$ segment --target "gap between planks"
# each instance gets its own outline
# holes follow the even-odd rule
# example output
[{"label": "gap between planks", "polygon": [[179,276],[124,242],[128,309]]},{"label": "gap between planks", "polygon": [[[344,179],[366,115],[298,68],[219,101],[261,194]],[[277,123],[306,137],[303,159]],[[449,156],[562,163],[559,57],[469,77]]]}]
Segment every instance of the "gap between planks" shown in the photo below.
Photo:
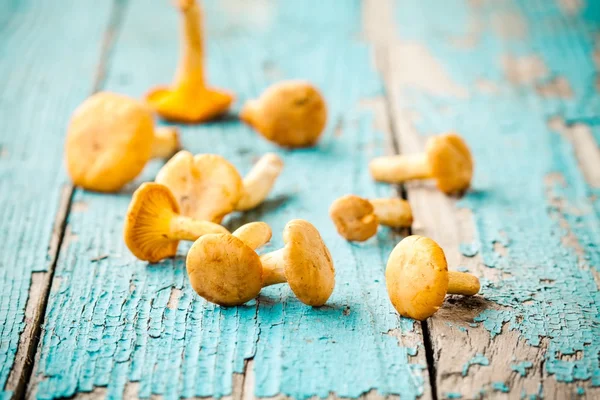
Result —
[{"label": "gap between planks", "polygon": [[[13,399],[19,399],[32,396],[30,389],[38,347],[40,343],[42,328],[55,269],[65,237],[67,219],[71,209],[74,187],[70,184],[65,184],[61,191],[59,206],[57,210],[48,251],[49,262],[47,272],[33,272],[25,312],[25,327],[20,337],[17,351],[11,371],[4,390],[13,391]],[[108,59],[118,33],[126,0],[113,0],[112,8],[106,31],[103,37],[96,72],[93,78],[91,94],[97,92],[101,87],[105,74]]]}]

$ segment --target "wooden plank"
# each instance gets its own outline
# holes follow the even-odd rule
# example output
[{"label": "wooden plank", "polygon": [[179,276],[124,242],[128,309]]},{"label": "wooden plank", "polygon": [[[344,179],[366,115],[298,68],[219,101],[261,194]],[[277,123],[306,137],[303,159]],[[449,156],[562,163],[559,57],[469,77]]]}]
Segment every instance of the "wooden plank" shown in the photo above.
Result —
[{"label": "wooden plank", "polygon": [[[329,128],[322,143],[315,149],[287,152],[268,144],[234,118],[200,126],[183,127],[183,145],[193,152],[214,152],[224,155],[245,173],[258,156],[267,151],[276,151],[285,158],[286,168],[271,198],[258,210],[228,219],[231,229],[247,221],[264,220],[272,226],[275,236],[267,251],[280,247],[282,227],[292,218],[306,218],[316,225],[332,251],[337,267],[337,287],[327,306],[313,310],[296,301],[287,287],[270,287],[255,301],[243,307],[223,308],[207,303],[192,292],[185,273],[183,245],[178,257],[153,266],[135,260],[123,245],[121,234],[123,219],[134,185],[116,196],[76,191],[68,226],[69,235],[62,247],[51,292],[40,352],[29,397],[52,398],[90,394],[114,398],[162,396],[166,398],[231,396],[237,398],[284,396],[303,398],[314,396],[382,398],[400,394],[403,399],[431,398],[420,326],[397,316],[388,300],[383,277],[384,260],[401,236],[386,229],[365,245],[350,245],[338,236],[327,214],[329,204],[337,197],[352,191],[367,196],[390,194],[389,189],[373,185],[366,167],[368,159],[383,152],[386,133],[372,125],[382,116],[382,125],[387,126],[381,81],[372,64],[372,47],[358,40],[362,6],[356,1],[252,1],[205,1],[208,30],[209,77],[214,85],[237,91],[238,105],[278,79],[297,77],[309,79],[322,88],[330,106]],[[177,60],[177,14],[168,2],[133,1],[129,4],[123,27],[109,65],[105,88],[140,97],[150,86],[170,80]],[[160,165],[151,164],[137,182],[151,179]]]},{"label": "wooden plank", "polygon": [[[432,237],[444,247],[451,267],[459,266],[483,278],[482,296],[469,299],[449,297],[442,309],[424,325],[433,345],[435,389],[438,398],[597,398],[600,394],[599,341],[600,331],[599,256],[597,241],[600,231],[598,192],[593,174],[600,168],[592,137],[598,142],[597,127],[585,127],[598,113],[599,108],[590,108],[600,97],[594,85],[593,43],[598,37],[598,4],[590,4],[568,15],[551,1],[503,2],[455,0],[442,9],[436,1],[387,3],[393,26],[380,28],[396,32],[396,37],[387,44],[387,87],[393,99],[395,128],[402,153],[422,152],[427,136],[455,129],[467,139],[476,158],[476,172],[472,190],[461,200],[440,194],[431,183],[412,183],[405,186],[415,214],[414,233]],[[575,122],[579,128],[568,128]]]},{"label": "wooden plank", "polygon": [[22,397],[31,368],[53,269],[59,244],[61,240],[71,189],[60,172],[64,129],[65,122],[74,106],[89,93],[95,78],[104,30],[108,21],[110,4],[88,1],[64,1],[60,7],[49,1],[0,1],[0,8],[0,102],[0,206],[0,239],[2,249],[0,256],[0,398]]}]

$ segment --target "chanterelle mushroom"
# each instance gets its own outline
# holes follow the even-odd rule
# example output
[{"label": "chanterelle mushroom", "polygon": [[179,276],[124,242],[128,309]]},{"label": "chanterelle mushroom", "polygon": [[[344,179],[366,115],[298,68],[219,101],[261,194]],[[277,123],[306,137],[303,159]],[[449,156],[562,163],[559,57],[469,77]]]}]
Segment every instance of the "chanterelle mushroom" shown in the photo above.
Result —
[{"label": "chanterelle mushroom", "polygon": [[394,249],[388,260],[385,276],[388,294],[394,307],[401,315],[419,320],[423,320],[434,314],[441,306],[447,293],[473,296],[479,292],[480,286],[478,278],[470,274],[454,271],[448,271],[444,252],[436,242],[429,238],[415,235],[404,238]]},{"label": "chanterelle mushroom", "polygon": [[262,286],[262,265],[260,259],[255,250],[269,241],[271,237],[271,229],[265,222],[254,222],[243,226],[231,234],[216,234],[206,235],[197,240],[191,247],[186,260],[186,266],[192,288],[201,296],[211,302],[224,306],[240,305],[258,296]]},{"label": "chanterelle mushroom", "polygon": [[330,207],[329,213],[332,220],[336,226],[338,233],[349,241],[363,241],[367,240],[376,234],[379,224],[397,228],[411,226],[413,220],[411,207],[407,201],[396,198],[385,198],[368,200],[354,195],[346,195],[334,201]]},{"label": "chanterelle mushroom", "polygon": [[398,183],[414,179],[425,179],[434,178],[439,189],[445,193],[449,194],[457,192],[463,192],[469,188],[473,173],[473,162],[470,150],[462,138],[458,134],[450,133],[429,138],[426,148],[426,153],[422,154],[405,155],[381,157],[372,160],[369,167],[374,180],[391,183]]},{"label": "chanterelle mushroom", "polygon": [[182,41],[182,53],[177,73],[173,85],[169,87],[159,87],[152,90],[146,95],[146,101],[160,116],[168,120],[187,122],[202,122],[213,118],[225,112],[230,106],[234,97],[229,93],[213,89],[206,86],[204,72],[204,55],[200,7],[195,0],[178,0],[178,5],[183,18]]},{"label": "chanterelle mushroom", "polygon": [[131,252],[139,259],[151,262],[157,262],[165,258],[175,256],[179,240],[194,241],[203,235],[211,233],[228,233],[227,229],[213,222],[195,220],[191,218],[180,215],[178,203],[171,192],[166,186],[155,183],[144,183],[135,191],[128,209],[124,227],[124,240]]},{"label": "chanterelle mushroom", "polygon": [[151,157],[169,157],[180,147],[176,128],[154,128],[151,112],[143,103],[123,95],[109,92],[99,92],[86,99],[73,113],[68,129],[65,147],[65,154],[67,170],[74,184],[89,190],[105,192],[116,192],[137,176]]},{"label": "chanterelle mushroom", "polygon": [[255,207],[265,199],[272,187],[283,166],[283,162],[276,154],[265,154],[243,180],[234,166],[221,156],[210,154],[193,155],[186,151],[180,151],[167,162],[157,174],[156,181],[170,188],[180,205],[183,215],[198,219],[211,221],[217,223],[221,222],[224,216],[235,210],[247,210]]},{"label": "chanterelle mushroom", "polygon": [[271,239],[270,231],[261,223],[247,225],[239,229],[231,235],[206,235],[200,238],[192,245],[186,263],[192,286],[199,295],[214,303],[227,306],[243,304],[258,295],[262,287],[287,282],[296,296],[305,304],[313,306],[321,306],[327,301],[333,290],[335,282],[335,273],[332,258],[319,233],[313,225],[303,220],[292,220],[286,225],[283,236],[286,247],[259,257],[253,250]]},{"label": "chanterelle mushroom", "polygon": [[240,115],[241,119],[252,127],[267,139],[284,147],[306,147],[315,145],[325,128],[327,117],[327,109],[325,101],[320,93],[314,86],[307,82],[295,80],[277,83],[265,90],[258,99],[248,101],[244,106]]}]

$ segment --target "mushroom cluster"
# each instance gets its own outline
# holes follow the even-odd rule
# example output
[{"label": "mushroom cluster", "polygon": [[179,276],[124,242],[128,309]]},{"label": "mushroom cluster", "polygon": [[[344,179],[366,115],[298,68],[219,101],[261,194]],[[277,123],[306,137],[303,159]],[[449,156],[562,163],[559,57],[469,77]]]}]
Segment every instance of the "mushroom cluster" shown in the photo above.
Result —
[{"label": "mushroom cluster", "polygon": [[[234,100],[234,94],[209,86],[205,75],[202,12],[197,0],[175,0],[182,21],[181,54],[173,84],[150,89],[142,101],[111,92],[96,93],[84,101],[72,114],[66,137],[65,154],[67,170],[74,184],[88,190],[103,192],[117,192],[138,176],[151,158],[168,159],[152,182],[143,183],[133,194],[124,222],[123,239],[131,253],[141,260],[154,263],[176,255],[180,240],[193,242],[186,256],[186,268],[192,288],[205,300],[224,306],[241,305],[257,297],[264,287],[286,283],[299,301],[310,306],[323,306],[331,296],[335,285],[334,261],[318,230],[309,221],[293,219],[283,229],[284,248],[261,255],[256,251],[271,240],[271,228],[264,222],[250,222],[231,233],[221,224],[227,214],[251,210],[264,203],[285,166],[282,158],[273,152],[263,155],[244,178],[226,158],[216,154],[194,154],[182,149],[178,129],[169,126],[155,127],[154,114],[170,122],[197,123],[206,122],[227,112]],[[385,272],[387,289],[392,305],[401,315],[419,320],[426,319],[438,310],[447,294],[476,295],[480,289],[479,280],[473,275],[448,270],[444,252],[432,239],[414,235],[401,240],[390,254]],[[290,80],[273,84],[257,98],[245,102],[238,118],[266,139],[286,149],[316,146],[327,125],[327,104],[319,89],[306,80]],[[369,165],[369,172],[376,181],[396,184],[415,179],[433,179],[444,194],[464,193],[470,186],[474,169],[470,148],[458,134],[449,133],[429,138],[424,153],[374,158]],[[396,228],[410,228],[413,223],[412,208],[406,200],[395,198],[366,199],[355,195],[344,195],[330,204],[329,215],[340,236],[349,241],[366,241],[376,235],[380,225]]]}]

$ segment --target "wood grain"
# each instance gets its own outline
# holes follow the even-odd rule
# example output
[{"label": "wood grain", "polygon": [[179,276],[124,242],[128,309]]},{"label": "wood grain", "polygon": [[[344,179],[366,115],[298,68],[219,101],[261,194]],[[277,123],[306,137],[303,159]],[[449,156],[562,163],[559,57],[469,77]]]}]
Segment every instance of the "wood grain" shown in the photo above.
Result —
[{"label": "wood grain", "polygon": [[2,124],[0,135],[0,217],[2,250],[0,254],[0,398],[22,397],[31,368],[57,252],[62,236],[71,190],[60,170],[64,128],[69,115],[74,106],[89,93],[93,85],[103,34],[107,24],[110,5],[95,2],[63,1],[63,9],[48,1],[22,1],[18,2],[2,1],[0,5],[0,52],[2,56],[0,64],[0,120]]},{"label": "wood grain", "polygon": [[[365,167],[369,158],[383,152],[387,134],[376,126],[387,127],[389,120],[385,113],[382,81],[373,66],[371,46],[357,40],[360,33],[361,8],[359,2],[253,2],[251,8],[241,1],[205,2],[208,39],[208,67],[211,84],[235,91],[238,96],[236,111],[245,100],[256,96],[272,82],[285,78],[306,78],[322,89],[330,105],[330,125],[318,148],[285,152],[264,141],[233,116],[207,125],[182,127],[183,145],[193,153],[210,152],[224,155],[244,172],[266,151],[277,151],[285,160],[286,168],[269,200],[255,211],[232,216],[227,223],[232,229],[247,221],[264,220],[272,226],[275,238],[265,252],[282,246],[281,233],[286,222],[296,217],[313,221],[331,250],[337,267],[337,288],[327,306],[312,310],[297,301],[286,286],[266,289],[258,300],[237,308],[222,308],[205,302],[190,289],[185,272],[184,258],[186,246],[182,245],[179,257],[153,266],[135,260],[122,243],[122,222],[132,191],[140,181],[152,179],[161,163],[152,163],[132,187],[114,196],[75,191],[74,204],[53,282],[35,376],[29,397],[54,398],[97,393],[113,398],[130,397],[272,397],[277,395],[298,398],[337,396],[375,398],[398,394],[403,398],[430,397],[420,325],[397,317],[386,295],[382,266],[392,246],[402,237],[386,229],[365,245],[351,245],[338,236],[327,214],[328,205],[337,197],[353,191],[368,196],[391,194],[388,188],[374,186]],[[139,97],[152,86],[170,81],[177,58],[177,13],[168,2],[133,1],[128,5],[103,88]]]},{"label": "wood grain", "polygon": [[[550,2],[454,2],[445,10],[433,2],[387,2],[386,15],[394,15],[393,20],[380,19],[382,30],[398,35],[388,42],[385,69],[399,145],[403,153],[422,152],[427,136],[456,129],[471,145],[476,161],[476,175],[472,190],[462,199],[449,198],[439,193],[431,183],[407,183],[406,189],[416,217],[412,232],[432,237],[445,249],[450,267],[465,269],[483,278],[483,294],[472,299],[449,297],[443,308],[425,325],[433,346],[434,388],[439,398],[597,398],[599,391],[598,348],[599,318],[597,275],[598,255],[595,242],[600,224],[594,174],[599,167],[591,136],[565,132],[563,137],[547,127],[551,118],[562,117],[570,123],[590,120],[590,106],[598,101],[598,93],[593,91],[592,37],[599,28],[590,20],[598,11],[593,4],[567,17]],[[562,91],[538,90],[556,75],[565,80],[574,93],[571,101]],[[496,27],[509,25],[521,20],[520,35],[503,35]]]}]

